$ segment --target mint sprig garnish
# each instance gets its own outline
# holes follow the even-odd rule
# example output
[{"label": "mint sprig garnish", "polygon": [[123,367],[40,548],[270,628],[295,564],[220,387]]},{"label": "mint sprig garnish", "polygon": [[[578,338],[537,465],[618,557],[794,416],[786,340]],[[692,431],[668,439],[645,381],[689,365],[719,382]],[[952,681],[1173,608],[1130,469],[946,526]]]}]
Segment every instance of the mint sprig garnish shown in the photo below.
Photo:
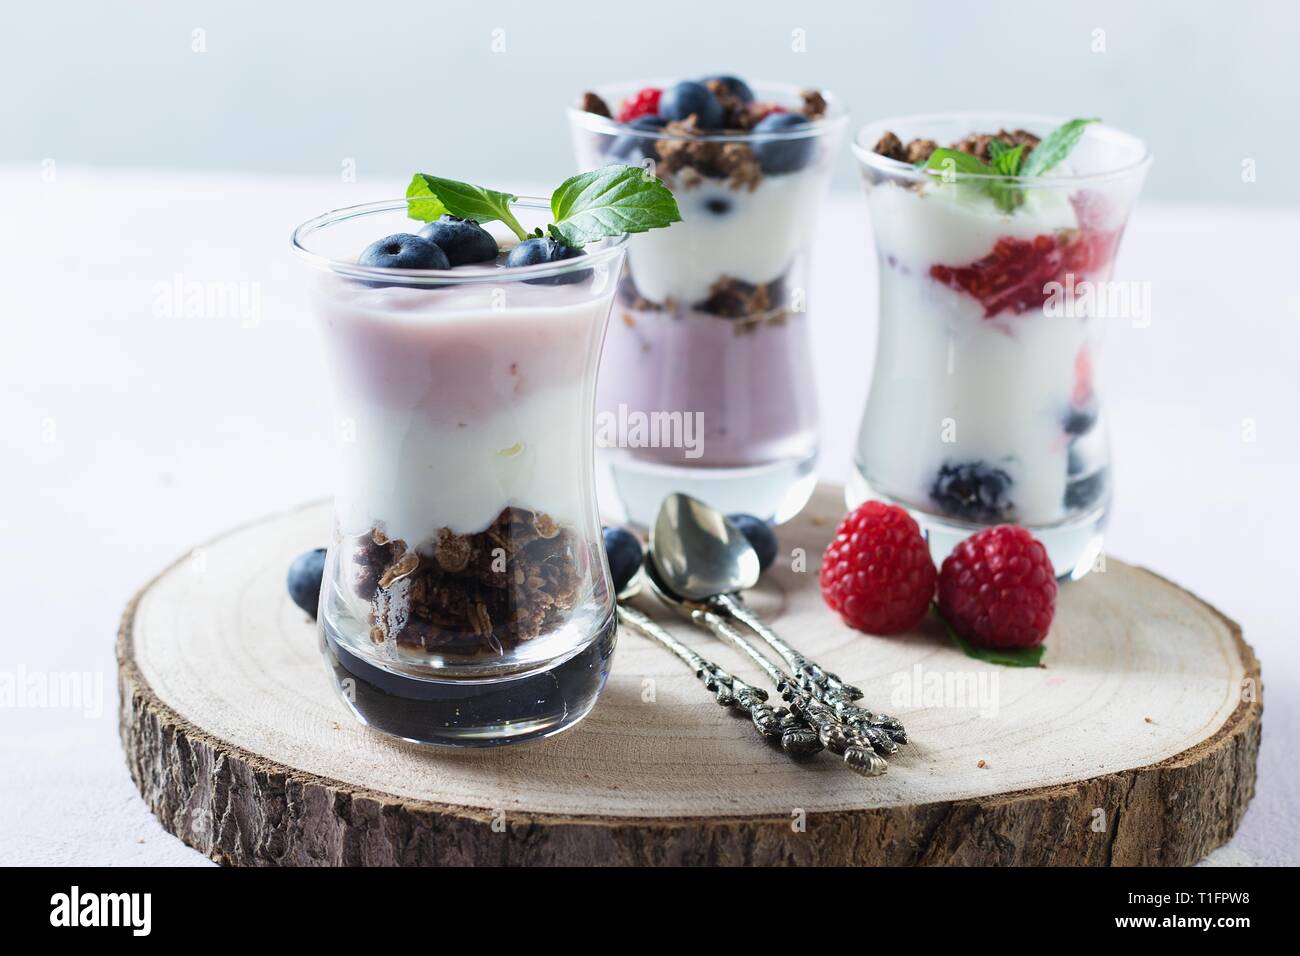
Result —
[{"label": "mint sprig garnish", "polygon": [[641,166],[613,165],[577,175],[565,181],[552,195],[551,204],[555,222],[548,228],[553,237],[572,247],[581,248],[585,243],[609,236],[643,232],[681,221],[681,216],[674,196],[659,180],[651,176]]},{"label": "mint sprig garnish", "polygon": [[[673,194],[655,177],[648,175],[644,167],[614,164],[566,179],[551,195],[551,209],[554,221],[546,227],[551,237],[575,249],[600,239],[664,227],[682,220]],[[509,208],[519,197],[478,186],[417,172],[407,189],[408,217],[422,221],[433,221],[446,214],[483,223],[502,221],[522,241],[542,235],[540,229],[531,234],[524,230]]]},{"label": "mint sprig garnish", "polygon": [[1075,147],[1083,136],[1087,125],[1099,122],[1098,118],[1071,120],[1052,131],[1030,154],[1022,167],[1020,176],[1039,176],[1049,171],[1069,154]]},{"label": "mint sprig garnish", "polygon": [[435,221],[445,213],[463,219],[472,219],[481,224],[501,220],[521,241],[529,237],[512,212],[509,205],[519,198],[511,194],[490,190],[474,185],[416,172],[407,190],[408,204],[408,217],[422,221]]},{"label": "mint sprig garnish", "polygon": [[919,168],[947,182],[958,181],[954,173],[988,178],[966,183],[988,195],[1002,212],[1010,213],[1024,203],[1025,189],[1015,180],[1040,176],[1050,171],[1072,151],[1083,136],[1086,126],[1099,121],[1095,118],[1069,120],[1051,132],[1026,156],[1024,143],[1013,147],[998,138],[989,141],[990,163],[985,163],[976,157],[958,150],[937,148]]}]

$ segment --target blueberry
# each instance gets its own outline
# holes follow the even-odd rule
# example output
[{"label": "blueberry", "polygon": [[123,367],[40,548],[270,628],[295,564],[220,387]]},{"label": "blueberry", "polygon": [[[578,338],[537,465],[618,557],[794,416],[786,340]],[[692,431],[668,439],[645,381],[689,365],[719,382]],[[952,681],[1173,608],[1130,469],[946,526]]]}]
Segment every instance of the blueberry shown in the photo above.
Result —
[{"label": "blueberry", "polygon": [[729,212],[731,208],[731,202],[727,198],[721,197],[711,197],[704,201],[705,210],[714,215],[721,216]]},{"label": "blueberry", "polygon": [[440,247],[429,239],[416,235],[403,233],[391,235],[373,243],[364,250],[358,261],[362,266],[401,269],[450,269],[450,264],[446,255]]},{"label": "blueberry", "polygon": [[631,129],[636,130],[649,135],[640,135],[626,134],[616,137],[609,149],[609,157],[616,159],[620,159],[635,165],[644,157],[657,157],[654,135],[665,128],[667,121],[661,117],[648,115],[639,117],[626,125]]},{"label": "blueberry", "polygon": [[961,519],[984,523],[997,523],[1013,520],[1014,506],[1007,496],[1013,483],[1008,472],[981,462],[953,465],[945,464],[940,469],[930,490],[930,499],[945,513]]},{"label": "blueberry", "polygon": [[643,553],[640,542],[631,532],[619,527],[605,527],[603,531],[604,543],[616,594],[623,592],[635,576],[642,563]]},{"label": "blueberry", "polygon": [[681,121],[695,114],[697,129],[720,129],[724,126],[725,116],[723,108],[712,92],[700,82],[685,80],[663,91],[659,107],[659,116],[670,121]]},{"label": "blueberry", "polygon": [[[539,237],[525,240],[509,252],[504,263],[509,267],[518,267],[560,262],[564,260],[585,255],[582,250],[573,248],[550,238]],[[524,280],[531,284],[568,284],[582,281],[591,275],[591,270],[575,270],[557,275]]]},{"label": "blueberry", "polygon": [[1065,507],[1069,510],[1080,510],[1093,504],[1103,495],[1107,487],[1107,470],[1103,468],[1087,476],[1070,479],[1066,487],[1064,502]]},{"label": "blueberry", "polygon": [[759,557],[760,573],[767,570],[776,559],[778,551],[778,542],[773,528],[766,522],[752,515],[744,514],[734,514],[727,517],[740,529]]},{"label": "blueberry", "polygon": [[730,75],[716,75],[703,78],[701,82],[707,84],[712,81],[717,81],[730,93],[746,105],[753,103],[756,98],[749,85],[737,77]]},{"label": "blueberry", "polygon": [[320,548],[299,555],[290,565],[287,577],[287,585],[290,597],[296,605],[314,618],[316,617],[325,563],[326,549]]},{"label": "blueberry", "polygon": [[[755,142],[753,148],[764,174],[779,174],[797,171],[809,163],[814,149],[814,140],[810,135],[797,138],[787,139],[760,140]],[[765,117],[753,127],[752,134],[786,133],[808,129],[812,126],[805,117],[796,113],[773,113]]]},{"label": "blueberry", "polygon": [[491,261],[497,257],[499,249],[493,236],[472,219],[462,219],[449,215],[444,215],[437,220],[428,224],[421,229],[419,235],[440,247],[452,267],[467,264]]}]

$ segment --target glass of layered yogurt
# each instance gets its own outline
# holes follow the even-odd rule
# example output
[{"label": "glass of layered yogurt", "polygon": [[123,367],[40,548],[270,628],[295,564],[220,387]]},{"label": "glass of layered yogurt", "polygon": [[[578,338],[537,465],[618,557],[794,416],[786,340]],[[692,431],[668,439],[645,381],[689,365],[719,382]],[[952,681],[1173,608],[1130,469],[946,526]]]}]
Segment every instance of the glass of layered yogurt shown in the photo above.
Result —
[{"label": "glass of layered yogurt", "polygon": [[362,722],[411,741],[462,746],[485,746],[547,736],[572,725],[592,708],[607,676],[615,638],[614,606],[593,490],[593,401],[601,344],[625,254],[625,237],[604,238],[572,251],[539,234],[552,210],[547,200],[516,200],[509,209],[530,238],[527,244],[498,222],[483,226],[445,215],[415,235],[407,198],[332,211],[303,224],[294,234],[295,250],[314,268],[310,289],[332,372],[341,436],[333,538],[328,553],[318,617],[322,648],[341,695]]},{"label": "glass of layered yogurt", "polygon": [[1001,114],[951,114],[887,119],[862,128],[853,145],[865,182],[879,274],[878,343],[872,380],[856,448],[856,469],[847,494],[851,505],[873,497],[908,507],[927,531],[937,559],[980,526],[1010,522],[1026,525],[1047,548],[1059,575],[1077,577],[1089,571],[1098,555],[1112,487],[1106,416],[1095,377],[1107,322],[1131,317],[1113,308],[1115,301],[1140,302],[1110,281],[1117,248],[1150,161],[1145,145],[1134,137],[1095,121]]},{"label": "glass of layered yogurt", "polygon": [[728,513],[742,512],[780,523],[801,510],[814,488],[818,421],[809,339],[808,248],[845,121],[844,111],[828,93],[722,77],[616,85],[591,90],[568,112],[577,160],[583,168],[610,162],[642,164],[675,194],[683,220],[670,230],[632,237],[605,348],[598,388],[598,456],[629,522],[648,526],[667,493],[686,492]]}]

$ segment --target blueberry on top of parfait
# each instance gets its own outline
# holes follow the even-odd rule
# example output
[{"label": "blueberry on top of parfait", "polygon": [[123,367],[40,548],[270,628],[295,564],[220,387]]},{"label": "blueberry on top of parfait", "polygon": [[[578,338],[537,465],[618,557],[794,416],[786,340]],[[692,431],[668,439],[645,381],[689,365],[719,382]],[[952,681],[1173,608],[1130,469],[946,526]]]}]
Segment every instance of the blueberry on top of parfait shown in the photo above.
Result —
[{"label": "blueberry on top of parfait", "polygon": [[659,107],[659,116],[668,121],[683,121],[694,115],[697,128],[708,130],[723,129],[725,122],[725,111],[715,95],[703,84],[695,81],[683,80],[663,91]]},{"label": "blueberry on top of parfait", "polygon": [[[806,166],[811,158],[815,142],[810,136],[797,138],[762,140],[755,142],[754,151],[765,174],[776,174],[794,172]],[[756,134],[790,133],[808,129],[812,125],[805,117],[797,113],[770,113],[756,124],[751,131]]]},{"label": "blueberry on top of parfait", "polygon": [[420,236],[431,241],[441,248],[452,267],[495,260],[500,252],[493,236],[476,221],[444,214],[437,220],[429,223],[420,230]]},{"label": "blueberry on top of parfait", "polygon": [[[556,263],[569,259],[587,255],[582,249],[573,248],[549,237],[536,237],[525,240],[510,250],[505,260],[506,267],[520,267]],[[579,282],[591,276],[590,270],[584,269],[554,275],[523,280],[527,283],[559,285]]]},{"label": "blueberry on top of parfait", "polygon": [[362,266],[397,269],[449,269],[451,265],[443,249],[429,239],[414,234],[400,233],[388,236],[373,243],[363,251],[358,261]]},{"label": "blueberry on top of parfait", "polygon": [[706,85],[715,81],[721,85],[726,91],[746,105],[752,104],[755,100],[755,96],[752,90],[745,81],[733,75],[712,75],[704,78],[700,81]]},{"label": "blueberry on top of parfait", "polygon": [[657,155],[654,144],[654,135],[664,129],[668,121],[659,115],[643,115],[624,125],[630,129],[646,135],[638,135],[630,133],[618,136],[610,147],[609,155],[617,159],[626,160],[634,163],[639,162],[641,157],[653,157]]}]

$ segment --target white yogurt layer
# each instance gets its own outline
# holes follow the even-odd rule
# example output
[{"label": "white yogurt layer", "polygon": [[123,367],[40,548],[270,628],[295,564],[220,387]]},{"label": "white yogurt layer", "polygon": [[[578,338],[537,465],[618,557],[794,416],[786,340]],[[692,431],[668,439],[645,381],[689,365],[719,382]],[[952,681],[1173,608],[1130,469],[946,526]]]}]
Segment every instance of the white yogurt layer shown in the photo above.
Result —
[{"label": "white yogurt layer", "polygon": [[1014,483],[1009,492],[1018,522],[1047,525],[1064,517],[1068,450],[1063,428],[1074,386],[1076,356],[1099,330],[1099,323],[1076,317],[1049,317],[1036,310],[985,318],[983,304],[975,298],[942,285],[928,277],[931,265],[963,266],[988,254],[999,237],[1011,236],[1026,239],[1078,225],[1068,198],[1057,191],[1034,191],[1014,215],[1003,214],[990,201],[949,185],[918,192],[885,183],[868,191],[880,262],[880,328],[874,373],[858,443],[859,464],[874,487],[929,512],[936,509],[928,496],[941,466],[979,462],[1006,471]]},{"label": "white yogurt layer", "polygon": [[[656,303],[671,301],[687,306],[707,300],[712,286],[724,276],[756,285],[773,282],[785,273],[795,256],[808,240],[825,181],[825,171],[814,165],[793,173],[765,176],[753,190],[728,188],[725,181],[705,180],[691,188],[674,191],[683,220],[671,227],[629,237],[629,266],[639,294]],[[710,203],[727,205],[722,213],[710,210]]]},{"label": "white yogurt layer", "polygon": [[415,548],[444,527],[461,534],[481,532],[509,505],[546,512],[562,524],[586,524],[591,501],[582,475],[590,471],[595,357],[615,285],[598,275],[596,281],[609,285],[596,294],[588,282],[567,286],[523,286],[514,281],[495,288],[466,286],[440,290],[371,288],[330,278],[316,293],[336,382],[342,439],[335,508],[341,534],[362,534],[377,526]]}]

